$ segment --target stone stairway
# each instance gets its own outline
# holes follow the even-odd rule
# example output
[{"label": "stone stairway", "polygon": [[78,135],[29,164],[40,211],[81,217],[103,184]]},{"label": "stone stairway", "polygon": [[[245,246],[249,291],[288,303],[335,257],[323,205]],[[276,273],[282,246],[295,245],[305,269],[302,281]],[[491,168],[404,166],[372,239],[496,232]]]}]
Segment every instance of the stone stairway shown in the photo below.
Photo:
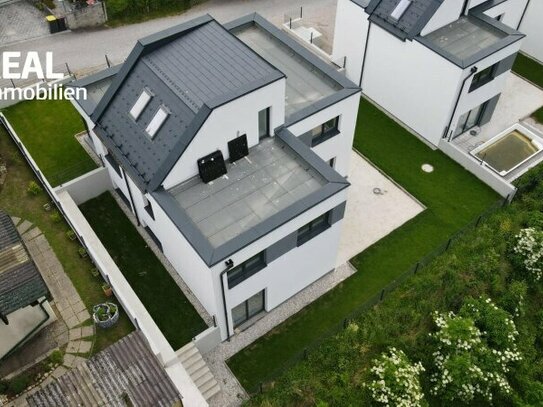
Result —
[{"label": "stone stairway", "polygon": [[201,354],[194,344],[191,342],[175,352],[184,367],[206,400],[208,400],[221,391],[220,387],[203,358]]}]

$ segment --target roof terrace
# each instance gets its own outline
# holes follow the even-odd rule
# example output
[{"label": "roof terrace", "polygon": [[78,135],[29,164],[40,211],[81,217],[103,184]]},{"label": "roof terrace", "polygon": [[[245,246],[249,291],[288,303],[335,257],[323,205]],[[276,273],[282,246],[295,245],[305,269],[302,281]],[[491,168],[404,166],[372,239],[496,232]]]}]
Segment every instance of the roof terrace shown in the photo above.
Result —
[{"label": "roof terrace", "polygon": [[195,177],[169,190],[179,205],[209,242],[214,249],[264,221],[288,206],[300,200],[321,188],[327,181],[308,164],[299,157],[284,143],[276,137],[268,137],[249,150],[249,155],[233,163],[227,163],[227,174],[206,184],[199,177]]}]

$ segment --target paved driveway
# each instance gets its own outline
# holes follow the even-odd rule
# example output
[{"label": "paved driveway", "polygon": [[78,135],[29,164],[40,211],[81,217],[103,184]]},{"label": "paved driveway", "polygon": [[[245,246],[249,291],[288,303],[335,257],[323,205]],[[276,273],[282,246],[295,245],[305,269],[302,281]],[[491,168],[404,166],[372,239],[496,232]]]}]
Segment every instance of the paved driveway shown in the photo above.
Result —
[{"label": "paved driveway", "polygon": [[26,0],[20,0],[10,4],[0,6],[0,47],[9,44],[49,35],[49,29],[45,19],[45,13],[39,10]]}]

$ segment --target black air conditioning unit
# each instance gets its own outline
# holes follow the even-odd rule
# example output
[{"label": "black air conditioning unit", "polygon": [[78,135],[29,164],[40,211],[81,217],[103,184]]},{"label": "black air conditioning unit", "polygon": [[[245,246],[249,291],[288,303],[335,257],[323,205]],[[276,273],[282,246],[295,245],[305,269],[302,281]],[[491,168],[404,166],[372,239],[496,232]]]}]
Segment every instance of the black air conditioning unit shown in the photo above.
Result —
[{"label": "black air conditioning unit", "polygon": [[199,159],[198,160],[198,164],[199,174],[203,182],[207,183],[223,175],[227,172],[223,156],[221,151],[217,151]]},{"label": "black air conditioning unit", "polygon": [[246,134],[243,135],[232,140],[228,142],[229,155],[230,162],[234,162],[248,155],[248,143]]}]

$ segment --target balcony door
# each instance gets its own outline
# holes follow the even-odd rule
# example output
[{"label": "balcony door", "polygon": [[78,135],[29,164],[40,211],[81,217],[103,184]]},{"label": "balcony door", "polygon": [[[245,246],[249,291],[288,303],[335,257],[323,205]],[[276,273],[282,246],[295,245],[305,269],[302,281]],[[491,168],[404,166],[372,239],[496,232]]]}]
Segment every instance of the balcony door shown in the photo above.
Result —
[{"label": "balcony door", "polygon": [[234,330],[236,328],[261,312],[264,311],[264,289],[262,291],[254,295],[248,299],[232,309],[232,317],[234,326]]}]

